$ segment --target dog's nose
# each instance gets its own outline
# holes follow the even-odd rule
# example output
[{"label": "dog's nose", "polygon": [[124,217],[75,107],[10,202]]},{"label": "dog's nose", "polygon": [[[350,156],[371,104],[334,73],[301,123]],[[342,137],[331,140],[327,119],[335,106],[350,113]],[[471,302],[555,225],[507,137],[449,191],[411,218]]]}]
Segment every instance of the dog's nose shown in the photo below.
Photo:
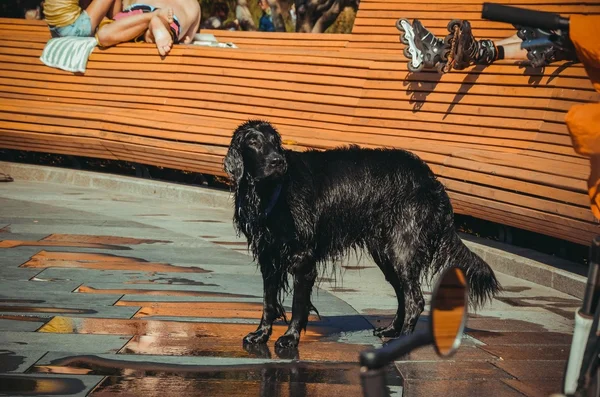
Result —
[{"label": "dog's nose", "polygon": [[284,161],[283,157],[279,156],[277,156],[270,159],[270,162],[269,162],[272,167],[276,167],[278,168],[283,166],[284,165]]}]

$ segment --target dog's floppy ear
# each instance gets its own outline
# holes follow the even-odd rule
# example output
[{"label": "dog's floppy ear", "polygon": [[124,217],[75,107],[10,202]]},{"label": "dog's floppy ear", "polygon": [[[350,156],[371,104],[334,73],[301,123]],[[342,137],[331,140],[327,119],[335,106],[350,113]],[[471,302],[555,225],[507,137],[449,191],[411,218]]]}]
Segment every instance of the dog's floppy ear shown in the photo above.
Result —
[{"label": "dog's floppy ear", "polygon": [[242,154],[242,144],[247,131],[247,123],[243,123],[234,131],[229,148],[224,160],[224,169],[234,184],[238,184],[243,175],[244,169]]},{"label": "dog's floppy ear", "polygon": [[240,150],[240,145],[235,143],[233,138],[226,156],[224,160],[224,168],[231,180],[236,184],[240,181],[244,171],[243,160]]}]

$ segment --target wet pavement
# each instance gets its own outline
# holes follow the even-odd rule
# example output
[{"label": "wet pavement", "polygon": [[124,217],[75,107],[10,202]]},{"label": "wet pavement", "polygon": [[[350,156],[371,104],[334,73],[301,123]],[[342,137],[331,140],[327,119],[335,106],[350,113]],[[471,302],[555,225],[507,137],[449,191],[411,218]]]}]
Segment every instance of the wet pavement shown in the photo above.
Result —
[{"label": "wet pavement", "polygon": [[[261,313],[262,280],[245,247],[245,242],[236,236],[231,221],[232,209],[157,199],[58,184],[18,181],[0,185],[0,395],[137,396],[361,396],[358,361],[359,351],[383,342],[372,335],[373,326],[382,326],[394,316],[396,302],[392,288],[368,258],[348,257],[344,262],[323,271],[313,300],[322,317],[313,316],[297,352],[276,352],[272,344],[287,326],[278,322],[267,347],[244,350],[241,338],[256,327]],[[546,396],[561,389],[560,383],[569,348],[574,312],[581,301],[568,295],[499,273],[505,292],[489,306],[468,318],[467,333],[459,352],[448,360],[439,359],[430,346],[418,349],[390,366],[387,377],[393,396]],[[428,316],[426,311],[417,326],[428,327]],[[291,311],[289,299],[284,306]]]}]

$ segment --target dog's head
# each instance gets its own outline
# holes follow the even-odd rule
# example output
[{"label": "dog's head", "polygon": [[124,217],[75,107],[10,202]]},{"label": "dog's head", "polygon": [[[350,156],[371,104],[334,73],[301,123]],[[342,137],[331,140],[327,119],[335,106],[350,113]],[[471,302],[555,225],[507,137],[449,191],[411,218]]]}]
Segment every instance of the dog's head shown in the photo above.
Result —
[{"label": "dog's head", "polygon": [[245,174],[254,181],[275,180],[281,178],[287,170],[287,163],[279,134],[271,124],[265,121],[257,120],[251,120],[242,124],[234,131],[230,146],[224,162],[224,168],[233,182],[237,185]]}]

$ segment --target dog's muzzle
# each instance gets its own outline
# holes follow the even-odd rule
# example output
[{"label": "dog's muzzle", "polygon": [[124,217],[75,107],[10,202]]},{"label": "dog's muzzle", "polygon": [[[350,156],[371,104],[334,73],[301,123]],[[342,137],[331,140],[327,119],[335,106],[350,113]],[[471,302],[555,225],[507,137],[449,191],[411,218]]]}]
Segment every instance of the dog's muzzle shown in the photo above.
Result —
[{"label": "dog's muzzle", "polygon": [[280,155],[273,155],[267,159],[267,168],[270,174],[274,175],[284,175],[287,169],[287,164],[284,157]]}]

